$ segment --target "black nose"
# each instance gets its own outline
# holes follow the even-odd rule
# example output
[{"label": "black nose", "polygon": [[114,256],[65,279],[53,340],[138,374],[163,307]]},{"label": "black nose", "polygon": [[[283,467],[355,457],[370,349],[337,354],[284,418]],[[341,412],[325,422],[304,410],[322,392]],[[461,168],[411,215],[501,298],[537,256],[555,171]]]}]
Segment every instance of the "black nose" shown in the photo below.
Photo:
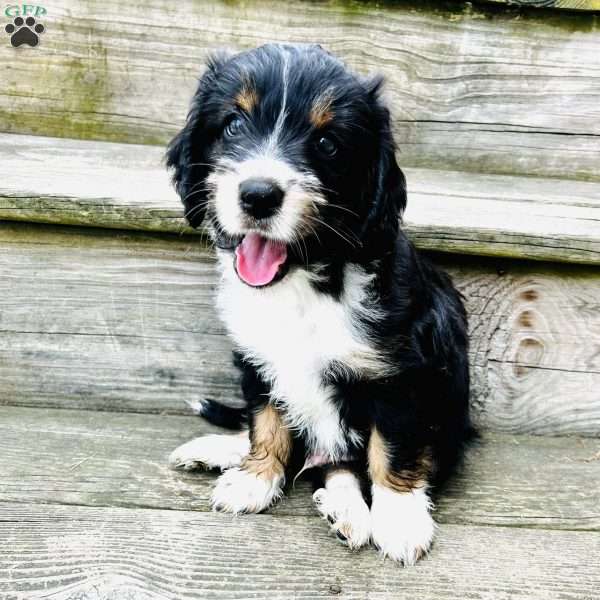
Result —
[{"label": "black nose", "polygon": [[283,190],[272,180],[261,178],[253,178],[243,181],[239,186],[240,203],[243,210],[248,214],[258,219],[267,218],[273,215],[281,205],[284,194]]}]

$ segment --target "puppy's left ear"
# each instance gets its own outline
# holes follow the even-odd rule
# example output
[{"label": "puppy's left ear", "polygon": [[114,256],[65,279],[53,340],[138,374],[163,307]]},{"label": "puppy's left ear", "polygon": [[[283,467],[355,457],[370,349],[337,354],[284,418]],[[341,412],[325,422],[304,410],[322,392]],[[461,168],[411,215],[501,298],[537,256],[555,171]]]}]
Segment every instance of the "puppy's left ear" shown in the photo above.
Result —
[{"label": "puppy's left ear", "polygon": [[[200,165],[207,162],[204,150],[207,146],[207,142],[204,138],[198,116],[196,107],[192,107],[183,128],[170,142],[166,153],[166,166],[172,170],[172,180],[176,190],[179,195],[184,206],[184,216],[192,227],[197,228],[202,224],[206,210],[206,194],[204,190],[204,180],[208,174],[208,167]],[[197,183],[197,194],[193,188]],[[198,101],[194,97],[194,102]]]},{"label": "puppy's left ear", "polygon": [[395,152],[396,148],[391,129],[390,111],[382,104],[379,98],[379,93],[383,80],[379,76],[365,84],[374,107],[377,121],[376,125],[378,138],[376,154],[371,175],[371,191],[372,197],[364,233],[378,235],[383,234],[387,237],[395,237],[398,231],[400,219],[406,207],[407,200],[406,189],[406,180],[396,161]]},{"label": "puppy's left ear", "polygon": [[206,212],[207,195],[205,181],[210,171],[208,151],[213,141],[213,133],[208,126],[205,106],[207,97],[214,86],[220,70],[230,57],[227,53],[219,53],[208,58],[207,67],[202,76],[193,98],[184,128],[171,140],[166,153],[166,166],[173,171],[172,180],[184,206],[186,219],[192,227],[196,228],[200,226]]}]

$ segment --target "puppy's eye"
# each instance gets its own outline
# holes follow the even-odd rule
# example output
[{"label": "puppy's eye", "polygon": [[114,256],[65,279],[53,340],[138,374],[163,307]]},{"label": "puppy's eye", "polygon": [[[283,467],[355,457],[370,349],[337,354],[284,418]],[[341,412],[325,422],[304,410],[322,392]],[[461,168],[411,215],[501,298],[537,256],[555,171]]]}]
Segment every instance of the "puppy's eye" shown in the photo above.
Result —
[{"label": "puppy's eye", "polygon": [[225,137],[232,137],[236,136],[239,132],[242,126],[242,119],[238,116],[233,116],[228,122],[224,130]]},{"label": "puppy's eye", "polygon": [[333,157],[337,152],[337,146],[335,142],[329,137],[323,136],[317,142],[316,146],[320,153],[327,157]]}]

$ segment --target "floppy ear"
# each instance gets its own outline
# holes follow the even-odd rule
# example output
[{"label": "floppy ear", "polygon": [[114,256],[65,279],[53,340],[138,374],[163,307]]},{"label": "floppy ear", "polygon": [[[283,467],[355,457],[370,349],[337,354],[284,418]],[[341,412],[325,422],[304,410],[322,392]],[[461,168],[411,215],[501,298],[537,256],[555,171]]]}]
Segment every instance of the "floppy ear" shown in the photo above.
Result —
[{"label": "floppy ear", "polygon": [[377,78],[368,83],[368,92],[376,106],[378,135],[376,155],[371,175],[371,195],[370,208],[363,232],[368,235],[391,237],[395,238],[397,234],[400,220],[406,206],[406,183],[405,178],[396,161],[395,152],[396,148],[392,135],[389,110],[378,100],[378,95],[382,82],[382,78]]},{"label": "floppy ear", "polygon": [[201,78],[197,89],[192,99],[191,106],[184,127],[169,143],[166,154],[166,164],[168,168],[173,170],[172,180],[184,206],[186,218],[191,226],[195,228],[200,226],[204,218],[206,210],[207,194],[205,182],[210,170],[208,155],[208,150],[213,140],[213,135],[206,124],[205,105],[207,95],[214,85],[219,71],[229,58],[226,54],[218,54],[210,57],[207,62],[207,68]]}]

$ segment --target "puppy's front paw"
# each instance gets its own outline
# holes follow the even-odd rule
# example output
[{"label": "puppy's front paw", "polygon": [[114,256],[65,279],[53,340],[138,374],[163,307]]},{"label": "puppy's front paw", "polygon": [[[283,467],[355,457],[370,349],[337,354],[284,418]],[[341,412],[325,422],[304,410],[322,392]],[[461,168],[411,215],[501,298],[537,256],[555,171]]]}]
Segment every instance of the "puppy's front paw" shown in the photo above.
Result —
[{"label": "puppy's front paw", "polygon": [[174,469],[190,470],[197,469],[224,469],[240,465],[243,459],[248,455],[250,448],[248,432],[238,435],[213,434],[196,438],[176,448],[169,457],[169,464]]},{"label": "puppy's front paw", "polygon": [[259,512],[267,508],[275,501],[281,497],[283,478],[266,479],[240,468],[233,468],[228,470],[220,476],[213,491],[211,502],[214,510],[236,514],[251,513]]},{"label": "puppy's front paw", "polygon": [[374,484],[371,511],[372,539],[382,554],[402,563],[406,566],[413,565],[424,555],[428,552],[433,539],[436,525],[431,516],[432,504],[428,497],[425,489],[418,489],[405,493],[399,493]]}]

